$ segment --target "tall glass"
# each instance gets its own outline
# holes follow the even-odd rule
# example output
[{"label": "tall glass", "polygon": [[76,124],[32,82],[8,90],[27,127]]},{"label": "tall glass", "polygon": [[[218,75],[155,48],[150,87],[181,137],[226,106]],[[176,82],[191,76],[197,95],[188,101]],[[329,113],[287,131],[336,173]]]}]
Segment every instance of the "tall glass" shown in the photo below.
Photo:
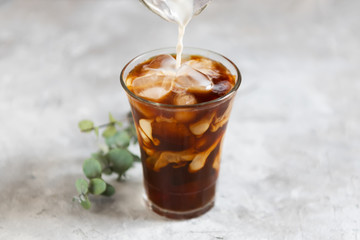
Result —
[{"label": "tall glass", "polygon": [[128,74],[139,64],[155,56],[162,54],[173,54],[175,49],[161,49],[145,53],[135,58],[128,63],[121,72],[120,81],[127,94],[131,107],[139,141],[143,171],[147,204],[153,211],[165,217],[177,219],[193,218],[203,214],[213,207],[214,203],[216,182],[219,172],[222,143],[235,95],[241,83],[241,76],[237,67],[227,58],[219,54],[207,50],[191,48],[184,48],[184,54],[191,55],[198,55],[212,59],[224,65],[236,79],[235,86],[226,95],[211,101],[189,105],[176,105],[162,104],[146,100],[137,96],[128,89],[125,82]]}]

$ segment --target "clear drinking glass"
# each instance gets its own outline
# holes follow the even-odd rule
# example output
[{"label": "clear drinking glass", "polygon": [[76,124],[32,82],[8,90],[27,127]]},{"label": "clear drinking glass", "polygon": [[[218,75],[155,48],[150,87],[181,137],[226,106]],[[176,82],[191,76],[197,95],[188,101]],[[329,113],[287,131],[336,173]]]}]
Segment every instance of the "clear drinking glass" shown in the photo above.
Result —
[{"label": "clear drinking glass", "polygon": [[216,182],[219,172],[222,144],[225,132],[235,95],[241,83],[241,76],[237,67],[226,57],[211,51],[192,48],[184,48],[184,54],[191,55],[198,55],[206,57],[221,63],[235,76],[236,82],[231,91],[226,95],[211,101],[189,105],[174,105],[162,104],[146,100],[137,96],[127,88],[125,81],[130,71],[139,64],[155,56],[162,54],[173,54],[176,49],[163,49],[147,52],[133,59],[123,68],[120,78],[121,83],[127,94],[132,111],[139,141],[144,178],[145,198],[148,206],[155,212],[168,218],[181,219],[196,217],[206,212],[213,207],[214,203]]}]

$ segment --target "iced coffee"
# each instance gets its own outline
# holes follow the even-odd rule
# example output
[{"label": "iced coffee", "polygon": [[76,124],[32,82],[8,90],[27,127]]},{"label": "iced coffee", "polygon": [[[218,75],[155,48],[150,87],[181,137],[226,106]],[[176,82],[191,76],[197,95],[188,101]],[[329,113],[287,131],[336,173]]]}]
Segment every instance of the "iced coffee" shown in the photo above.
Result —
[{"label": "iced coffee", "polygon": [[156,212],[169,218],[189,218],[198,216],[209,210],[214,204],[216,182],[219,172],[222,144],[236,91],[241,83],[240,73],[234,64],[223,56],[209,51],[196,49],[186,49],[182,57],[181,67],[176,65],[176,56],[168,49],[150,52],[134,59],[125,67],[121,75],[121,82],[128,95],[137,131],[143,167],[144,183],[148,204]]}]

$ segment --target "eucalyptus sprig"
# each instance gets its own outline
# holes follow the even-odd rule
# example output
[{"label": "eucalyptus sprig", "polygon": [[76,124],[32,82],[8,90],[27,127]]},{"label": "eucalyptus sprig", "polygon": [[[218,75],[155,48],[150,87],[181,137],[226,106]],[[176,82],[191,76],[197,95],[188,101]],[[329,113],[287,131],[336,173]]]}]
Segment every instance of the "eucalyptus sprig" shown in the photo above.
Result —
[{"label": "eucalyptus sprig", "polygon": [[[109,115],[109,122],[101,125],[95,126],[94,122],[90,120],[81,120],[78,125],[81,131],[87,133],[94,132],[97,138],[99,147],[99,151],[92,154],[90,158],[86,159],[83,163],[82,167],[84,175],[86,176],[88,180],[78,178],[75,184],[79,196],[74,198],[76,200],[86,209],[91,208],[91,203],[89,199],[89,194],[108,196],[112,196],[115,192],[115,188],[104,180],[102,177],[103,174],[108,175],[117,174],[117,179],[121,180],[129,168],[136,162],[140,161],[139,157],[128,150],[129,145],[137,143],[136,130],[132,118],[131,113],[128,114],[126,119],[125,124],[121,121],[116,120],[110,112]],[[101,134],[104,139],[104,143],[100,142],[99,133],[101,128],[105,128]]]}]

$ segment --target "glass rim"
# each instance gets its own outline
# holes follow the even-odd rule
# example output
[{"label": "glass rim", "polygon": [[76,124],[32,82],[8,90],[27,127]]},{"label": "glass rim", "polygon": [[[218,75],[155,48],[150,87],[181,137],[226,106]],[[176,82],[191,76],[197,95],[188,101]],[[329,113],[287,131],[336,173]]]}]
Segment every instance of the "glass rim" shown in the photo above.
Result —
[{"label": "glass rim", "polygon": [[[146,55],[149,55],[156,52],[161,52],[163,51],[169,54],[175,54],[174,48],[161,48],[148,51],[138,55],[129,61],[123,68],[120,74],[120,82],[123,88],[126,92],[129,95],[133,98],[141,102],[151,105],[159,107],[178,109],[189,108],[193,108],[205,106],[221,102],[229,98],[236,93],[241,83],[242,79],[240,71],[233,61],[223,55],[213,51],[207,49],[190,47],[184,47],[184,51],[194,51],[207,52],[211,54],[211,55],[215,55],[221,58],[230,64],[235,70],[237,77],[234,87],[225,95],[215,99],[208,101],[194,104],[182,105],[178,105],[159,103],[152,101],[148,100],[138,96],[128,89],[125,83],[124,74],[129,65],[139,59]],[[144,61],[152,57],[157,56],[154,54],[148,58],[143,60]]]}]

